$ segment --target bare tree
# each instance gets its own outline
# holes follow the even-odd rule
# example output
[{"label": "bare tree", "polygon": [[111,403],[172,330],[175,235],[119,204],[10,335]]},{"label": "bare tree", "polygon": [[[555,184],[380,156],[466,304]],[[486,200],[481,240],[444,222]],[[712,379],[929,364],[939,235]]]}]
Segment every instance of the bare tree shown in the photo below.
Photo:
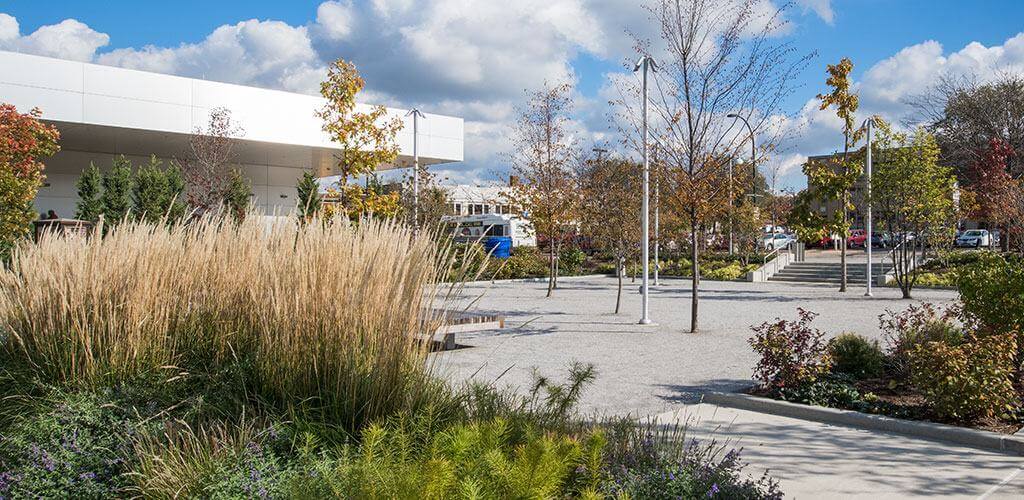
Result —
[{"label": "bare tree", "polygon": [[573,167],[578,158],[577,147],[568,130],[572,88],[569,84],[551,85],[545,84],[543,88],[530,94],[528,102],[518,110],[519,116],[512,134],[513,149],[510,158],[513,175],[518,179],[505,194],[519,215],[530,221],[540,243],[542,239],[546,239],[549,253],[549,278],[547,296],[551,296],[557,280],[557,257],[560,245],[566,234],[575,212],[579,194]]},{"label": "bare tree", "polygon": [[909,124],[925,124],[936,137],[942,150],[941,162],[955,169],[962,182],[970,182],[969,167],[984,158],[991,139],[1000,139],[1012,147],[1015,153],[1007,159],[1007,169],[1016,178],[1024,177],[1024,76],[1012,73],[1005,73],[986,83],[979,83],[977,76],[945,76],[924,93],[909,98],[906,102],[914,112],[904,120]]},{"label": "bare tree", "polygon": [[[734,129],[735,122],[725,115],[734,113],[747,119],[760,145],[777,143],[779,130],[770,126],[779,113],[783,99],[794,90],[794,79],[811,56],[794,57],[794,48],[777,36],[784,23],[781,9],[764,15],[757,0],[726,2],[711,0],[657,0],[649,7],[660,36],[660,45],[653,48],[664,53],[651,55],[660,60],[661,70],[656,74],[651,106],[658,132],[654,134],[661,160],[667,168],[663,189],[666,205],[675,207],[688,224],[692,259],[691,332],[698,332],[699,260],[704,231],[709,220],[728,205],[728,160],[737,155],[751,137]],[[639,39],[637,46],[643,53],[653,52],[649,44]],[[638,111],[634,105],[628,112],[632,123],[637,123]]]},{"label": "bare tree", "polygon": [[223,202],[224,193],[229,179],[229,167],[235,157],[234,148],[236,139],[244,136],[244,129],[232,120],[231,111],[225,108],[220,107],[210,110],[209,123],[205,127],[196,127],[189,138],[190,158],[180,163],[188,190],[188,203],[193,210],[200,213],[218,208]]},{"label": "bare tree", "polygon": [[625,261],[635,253],[641,238],[639,222],[641,210],[641,178],[642,166],[635,162],[619,158],[604,158],[600,156],[586,160],[586,167],[581,176],[583,199],[580,212],[583,231],[597,246],[609,252],[613,256],[618,281],[615,314],[620,313],[623,277],[625,273]]}]

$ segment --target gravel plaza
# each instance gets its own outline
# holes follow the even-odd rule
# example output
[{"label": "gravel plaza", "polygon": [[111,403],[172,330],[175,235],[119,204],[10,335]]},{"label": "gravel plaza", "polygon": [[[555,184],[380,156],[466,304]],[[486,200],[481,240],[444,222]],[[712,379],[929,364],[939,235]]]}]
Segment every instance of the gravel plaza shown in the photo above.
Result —
[{"label": "gravel plaza", "polygon": [[652,291],[651,316],[657,325],[638,326],[640,304],[639,283],[624,282],[623,314],[613,315],[616,279],[609,277],[560,278],[560,285],[551,298],[545,298],[546,282],[490,282],[467,285],[459,299],[476,310],[506,314],[505,329],[458,335],[457,341],[463,348],[439,354],[435,359],[438,372],[455,382],[470,379],[528,389],[534,368],[545,376],[562,377],[573,360],[596,365],[597,380],[585,392],[581,406],[586,413],[626,416],[685,424],[688,438],[721,443],[728,448],[741,449],[752,476],[767,471],[779,481],[788,498],[1019,498],[1024,492],[1024,471],[1018,456],[885,432],[839,426],[701,403],[700,398],[705,391],[734,391],[750,385],[755,356],[746,341],[752,334],[750,326],[778,318],[795,319],[798,306],[819,313],[813,325],[831,336],[849,330],[881,340],[877,317],[887,309],[901,310],[913,302],[949,303],[956,299],[956,291],[916,289],[914,301],[901,299],[897,288],[874,288],[874,297],[864,297],[864,287],[852,287],[844,294],[830,286],[787,283],[702,282],[700,300],[701,333],[688,334],[690,305],[689,280],[665,279]]},{"label": "gravel plaza", "polygon": [[[849,331],[881,339],[877,317],[887,309],[902,310],[913,301],[903,300],[896,288],[875,288],[873,297],[865,297],[863,287],[852,287],[845,294],[828,285],[702,281],[700,299],[700,333],[689,334],[690,284],[687,279],[662,279],[660,286],[651,288],[650,314],[656,325],[638,326],[640,306],[639,282],[624,281],[622,314],[614,315],[616,280],[611,277],[561,278],[552,298],[545,298],[546,282],[505,281],[467,284],[458,300],[464,305],[473,304],[471,310],[506,314],[505,329],[459,334],[456,341],[462,348],[437,355],[435,369],[449,380],[460,381],[469,379],[528,388],[535,367],[544,376],[561,377],[573,361],[595,364],[598,378],[583,397],[582,410],[613,415],[646,415],[666,411],[682,403],[696,402],[703,391],[733,391],[749,385],[756,357],[746,341],[752,334],[750,327],[776,318],[795,319],[799,307],[819,314],[813,325],[831,335]],[[915,290],[915,300],[944,304],[957,298],[954,290]]]}]

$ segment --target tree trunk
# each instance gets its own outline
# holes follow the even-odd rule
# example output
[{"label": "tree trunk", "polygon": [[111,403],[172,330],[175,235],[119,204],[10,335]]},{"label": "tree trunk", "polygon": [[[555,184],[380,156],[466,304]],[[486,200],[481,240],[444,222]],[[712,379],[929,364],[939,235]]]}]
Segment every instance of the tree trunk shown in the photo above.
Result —
[{"label": "tree trunk", "polygon": [[[841,249],[841,282],[839,292],[847,292],[847,283],[848,279],[847,270],[847,249],[848,237],[841,234],[840,251]],[[846,211],[848,193],[843,195],[843,228],[847,227],[848,221],[848,215]]]},{"label": "tree trunk", "polygon": [[691,267],[692,272],[691,287],[691,322],[690,333],[696,333],[698,330],[698,306],[699,300],[698,295],[699,281],[700,277],[699,264],[698,231],[695,223],[691,229],[692,266]]},{"label": "tree trunk", "polygon": [[621,258],[617,258],[616,262],[617,278],[618,284],[617,291],[617,295],[615,309],[615,314],[619,314],[620,310],[621,300],[623,284],[623,278],[624,270],[623,261]]},{"label": "tree trunk", "polygon": [[553,244],[549,244],[549,276],[547,293],[546,297],[551,297],[554,286],[554,271],[555,267],[554,260],[554,248]]},{"label": "tree trunk", "polygon": [[554,250],[553,284],[553,288],[556,289],[558,288],[559,262],[560,253],[557,245]]}]

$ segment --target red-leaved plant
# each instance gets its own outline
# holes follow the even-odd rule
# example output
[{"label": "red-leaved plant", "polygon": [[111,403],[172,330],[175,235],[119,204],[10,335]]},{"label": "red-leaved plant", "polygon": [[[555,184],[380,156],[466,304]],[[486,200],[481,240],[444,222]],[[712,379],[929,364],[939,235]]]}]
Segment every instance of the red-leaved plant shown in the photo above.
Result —
[{"label": "red-leaved plant", "polygon": [[754,379],[759,381],[764,387],[774,392],[782,389],[799,387],[813,382],[829,371],[831,364],[825,333],[809,326],[817,314],[798,307],[799,320],[795,321],[777,319],[752,328],[755,333],[749,340],[750,345],[761,357],[754,369]]}]

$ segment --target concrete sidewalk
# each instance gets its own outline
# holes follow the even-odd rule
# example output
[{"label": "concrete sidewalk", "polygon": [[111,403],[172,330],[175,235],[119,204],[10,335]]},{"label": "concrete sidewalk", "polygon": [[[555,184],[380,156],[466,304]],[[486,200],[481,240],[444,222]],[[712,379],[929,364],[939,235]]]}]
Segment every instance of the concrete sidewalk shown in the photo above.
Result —
[{"label": "concrete sidewalk", "polygon": [[881,432],[843,427],[706,404],[696,404],[658,415],[657,422],[665,424],[687,423],[687,439],[727,441],[729,448],[741,448],[747,473],[757,477],[766,470],[775,478],[788,498],[961,498],[1024,499],[1024,457],[1008,455]]}]

